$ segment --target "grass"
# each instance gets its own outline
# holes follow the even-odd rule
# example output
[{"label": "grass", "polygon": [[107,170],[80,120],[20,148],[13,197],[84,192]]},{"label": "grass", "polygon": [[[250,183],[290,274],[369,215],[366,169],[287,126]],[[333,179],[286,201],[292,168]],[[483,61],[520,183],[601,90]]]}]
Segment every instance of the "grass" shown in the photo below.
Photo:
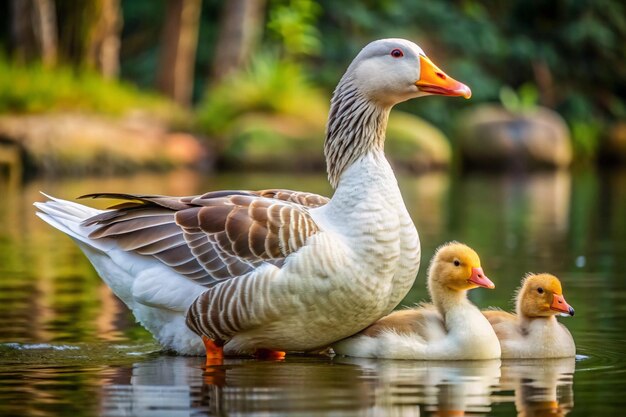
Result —
[{"label": "grass", "polygon": [[249,114],[282,115],[296,118],[311,123],[325,122],[329,105],[324,95],[309,82],[302,67],[293,62],[276,58],[268,54],[258,54],[248,69],[235,73],[219,84],[209,89],[197,112],[199,130],[211,136],[228,136],[235,127],[240,117]]},{"label": "grass", "polygon": [[130,84],[114,80],[106,80],[96,73],[87,70],[77,71],[67,67],[48,69],[39,64],[19,65],[0,57],[0,113],[36,113],[74,111],[98,113],[114,116],[121,116],[135,110],[143,110],[168,120],[182,112],[172,102],[156,94],[143,92]]}]

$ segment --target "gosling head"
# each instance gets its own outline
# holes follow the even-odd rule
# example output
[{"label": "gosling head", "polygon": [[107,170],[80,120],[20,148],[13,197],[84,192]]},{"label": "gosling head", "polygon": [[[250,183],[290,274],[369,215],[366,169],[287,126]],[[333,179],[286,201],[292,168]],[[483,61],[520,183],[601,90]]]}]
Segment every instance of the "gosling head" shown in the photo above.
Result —
[{"label": "gosling head", "polygon": [[549,317],[559,314],[574,315],[574,309],[564,299],[561,283],[558,278],[550,274],[543,273],[541,274],[528,274],[522,281],[522,285],[517,296],[517,308],[518,314],[531,318],[538,317]]},{"label": "gosling head", "polygon": [[429,270],[429,289],[435,285],[455,291],[462,291],[480,287],[492,289],[496,286],[483,272],[478,254],[471,248],[463,244],[456,242],[450,242],[440,247],[436,252],[431,263]]},{"label": "gosling head", "polygon": [[428,95],[461,96],[470,99],[471,91],[468,87],[449,76],[440,69],[427,57],[422,49],[414,43],[407,40],[391,38],[374,41],[364,47],[351,64],[344,76],[344,81],[349,81],[358,88],[360,92],[372,102],[376,102],[384,106],[390,106],[410,99]]}]

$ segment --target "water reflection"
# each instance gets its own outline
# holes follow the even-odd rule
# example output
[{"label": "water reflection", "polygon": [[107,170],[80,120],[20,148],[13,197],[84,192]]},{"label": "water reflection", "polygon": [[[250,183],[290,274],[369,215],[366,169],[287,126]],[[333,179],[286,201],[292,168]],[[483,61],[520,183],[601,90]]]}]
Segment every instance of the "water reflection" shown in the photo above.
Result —
[{"label": "water reflection", "polygon": [[103,390],[102,416],[149,416],[172,415],[176,416],[199,415],[291,415],[298,413],[305,415],[318,414],[331,411],[336,414],[347,413],[370,408],[374,400],[374,381],[365,370],[356,365],[335,363],[329,358],[296,357],[280,362],[245,359],[227,359],[223,365],[209,367],[205,370],[202,358],[170,357],[161,357],[154,360],[134,364],[132,369],[121,369],[115,379],[124,382],[106,386]]},{"label": "water reflection", "polygon": [[[454,184],[450,192],[450,223],[447,227],[457,235],[465,236],[468,241],[482,244],[500,260],[512,253],[530,256],[536,259],[542,265],[554,266],[554,255],[562,250],[569,231],[572,184],[571,174],[567,171],[555,171],[523,176],[490,176],[476,175]],[[528,259],[523,259],[525,268],[538,266],[529,264]]]},{"label": "water reflection", "polygon": [[514,403],[519,416],[565,416],[573,407],[573,375],[575,363],[573,358],[558,360],[511,362],[489,361],[433,362],[297,357],[281,362],[229,359],[222,365],[205,369],[200,358],[166,357],[135,363],[131,368],[120,369],[114,376],[115,383],[103,387],[101,414],[108,417],[139,416],[244,415],[320,415],[331,412],[335,415],[360,415],[410,417],[417,416],[483,416],[492,414],[494,404]]},{"label": "water reflection", "polygon": [[469,413],[473,415],[487,415],[491,410],[491,393],[498,384],[500,376],[500,360],[476,361],[419,361],[375,360],[352,358],[335,358],[336,361],[357,364],[373,373],[376,377],[375,405],[377,410],[386,411],[379,415],[410,416],[421,414],[443,416],[460,416]]},{"label": "water reflection", "polygon": [[512,361],[507,361],[503,364],[500,382],[500,390],[515,390],[515,405],[519,416],[535,417],[544,416],[566,416],[574,406],[573,381],[573,376],[575,369],[575,358],[562,358],[560,359]]}]

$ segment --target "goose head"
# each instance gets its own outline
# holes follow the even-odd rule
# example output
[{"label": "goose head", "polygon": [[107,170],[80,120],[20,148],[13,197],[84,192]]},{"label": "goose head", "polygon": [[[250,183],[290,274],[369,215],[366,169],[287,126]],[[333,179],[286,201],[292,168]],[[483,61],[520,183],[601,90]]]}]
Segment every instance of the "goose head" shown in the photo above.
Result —
[{"label": "goose head", "polygon": [[456,242],[451,242],[440,247],[436,252],[429,269],[428,285],[431,292],[435,287],[440,288],[444,288],[453,291],[463,291],[481,287],[492,289],[496,286],[483,272],[478,254],[472,249],[466,245]]},{"label": "goose head", "polygon": [[467,98],[471,98],[471,91],[468,87],[449,76],[432,62],[420,47],[414,43],[403,39],[383,39],[372,42],[362,49],[349,67],[344,78],[350,78],[361,94],[371,101],[385,107],[414,98],[429,95],[460,96]]},{"label": "goose head", "polygon": [[465,85],[448,76],[427,57],[421,48],[412,42],[402,39],[385,39],[372,42],[363,48],[350,65],[334,91],[327,126],[324,150],[326,156],[329,179],[333,187],[337,187],[342,174],[348,167],[362,156],[372,150],[383,152],[385,133],[390,109],[396,104],[410,99],[430,95],[461,96],[467,98],[471,97],[471,90]]},{"label": "goose head", "polygon": [[561,283],[558,278],[550,274],[543,273],[541,274],[529,274],[522,282],[522,286],[519,291],[517,297],[517,306],[518,314],[523,316],[532,318],[537,317],[548,317],[560,314],[574,315],[574,310],[565,300],[562,289]]}]

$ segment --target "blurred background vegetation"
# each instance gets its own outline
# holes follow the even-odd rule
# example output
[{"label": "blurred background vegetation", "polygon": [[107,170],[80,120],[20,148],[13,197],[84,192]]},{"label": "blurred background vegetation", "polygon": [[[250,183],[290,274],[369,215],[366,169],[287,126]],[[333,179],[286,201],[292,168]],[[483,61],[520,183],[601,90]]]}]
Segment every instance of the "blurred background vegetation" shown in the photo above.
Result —
[{"label": "blurred background vegetation", "polygon": [[[399,113],[390,120],[388,150],[397,164],[415,170],[451,165],[454,151],[469,162],[519,159],[494,148],[489,155],[471,150],[476,138],[495,136],[494,143],[515,142],[519,135],[540,138],[541,145],[529,145],[525,158],[537,158],[540,165],[589,164],[626,158],[626,7],[621,0],[496,1],[492,0],[435,1],[389,0],[378,1],[288,0],[14,0],[0,3],[0,165],[3,144],[18,143],[20,155],[26,155],[31,168],[65,172],[102,171],[102,164],[85,163],[80,147],[87,143],[91,157],[100,153],[138,168],[216,161],[223,166],[323,168],[321,147],[330,94],[349,62],[367,42],[384,37],[404,37],[415,41],[449,74],[469,85],[474,93],[471,101],[435,97],[401,104]],[[147,148],[144,156],[131,160],[125,153],[138,152],[127,141],[150,142],[150,148],[165,143],[170,151],[154,157]],[[567,144],[545,150],[550,156],[536,157],[553,137]],[[74,118],[81,122],[78,139],[58,126],[72,126]],[[69,158],[60,150],[69,146],[77,149]],[[111,147],[119,136],[124,146]],[[538,118],[540,128],[529,125]],[[53,164],[45,160],[59,154]],[[557,126],[547,131],[540,126]],[[497,125],[486,129],[487,122]]]}]

